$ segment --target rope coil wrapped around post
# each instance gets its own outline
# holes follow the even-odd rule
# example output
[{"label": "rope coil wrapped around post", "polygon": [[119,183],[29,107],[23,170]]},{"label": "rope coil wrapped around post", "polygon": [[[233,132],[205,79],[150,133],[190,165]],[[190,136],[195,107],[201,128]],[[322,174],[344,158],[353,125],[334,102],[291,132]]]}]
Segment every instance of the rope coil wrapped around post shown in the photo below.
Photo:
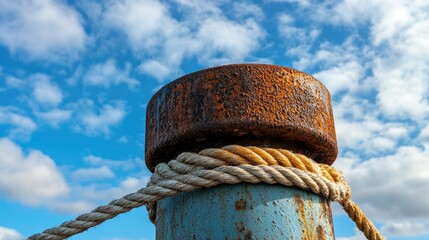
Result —
[{"label": "rope coil wrapped around post", "polygon": [[306,156],[281,149],[253,147],[245,147],[237,145],[229,145],[222,148],[211,148],[203,150],[197,154],[187,152],[180,154],[177,158],[166,163],[157,164],[155,172],[146,187],[127,195],[120,199],[114,200],[107,205],[96,208],[92,212],[84,214],[71,221],[66,222],[58,227],[48,229],[41,233],[33,235],[29,239],[33,240],[40,239],[53,240],[64,239],[86,230],[118,215],[144,205],[148,207],[150,220],[155,221],[155,202],[164,198],[173,196],[181,192],[187,192],[202,188],[210,188],[222,184],[236,184],[240,182],[278,184],[286,186],[293,186],[313,192],[333,201],[339,202],[350,217],[369,240],[382,240],[383,238],[372,223],[351,199],[351,190],[342,173],[333,167],[325,164],[317,163]]}]

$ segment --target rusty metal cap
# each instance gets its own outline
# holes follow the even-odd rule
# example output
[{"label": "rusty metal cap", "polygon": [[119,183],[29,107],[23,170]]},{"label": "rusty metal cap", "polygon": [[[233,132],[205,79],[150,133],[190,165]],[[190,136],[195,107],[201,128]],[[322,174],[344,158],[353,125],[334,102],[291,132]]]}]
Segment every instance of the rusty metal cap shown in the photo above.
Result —
[{"label": "rusty metal cap", "polygon": [[332,164],[337,156],[337,146],[330,95],[327,89],[314,77],[294,69],[272,65],[258,64],[235,64],[206,69],[186,75],[168,84],[158,91],[151,99],[147,107],[146,120],[146,148],[145,159],[147,167],[152,171],[158,163],[169,161],[185,150],[197,152],[205,148],[214,147],[220,147],[230,144],[265,146],[288,149],[308,156],[321,163]]}]

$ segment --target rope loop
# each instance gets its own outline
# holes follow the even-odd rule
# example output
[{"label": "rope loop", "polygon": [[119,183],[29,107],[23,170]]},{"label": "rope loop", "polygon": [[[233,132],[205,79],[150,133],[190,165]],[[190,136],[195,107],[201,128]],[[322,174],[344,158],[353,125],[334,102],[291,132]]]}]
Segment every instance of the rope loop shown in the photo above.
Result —
[{"label": "rope loop", "polygon": [[156,201],[173,196],[181,192],[187,192],[203,188],[210,188],[222,184],[236,184],[242,182],[255,184],[259,183],[278,184],[286,186],[295,186],[320,195],[330,200],[339,202],[350,217],[369,240],[383,240],[382,236],[371,222],[351,199],[351,189],[341,172],[330,165],[317,163],[306,156],[282,149],[264,148],[252,146],[247,147],[236,145],[229,145],[221,148],[210,148],[202,150],[198,154],[185,152],[167,163],[161,163],[156,166],[155,171],[146,187],[127,195],[122,198],[111,201],[108,205],[98,207],[91,212],[81,215],[74,220],[66,222],[57,227],[51,228],[30,237],[31,240],[58,240],[67,238],[86,230],[118,215],[129,211],[134,208],[145,205],[148,210],[149,216],[152,222],[156,222]]}]

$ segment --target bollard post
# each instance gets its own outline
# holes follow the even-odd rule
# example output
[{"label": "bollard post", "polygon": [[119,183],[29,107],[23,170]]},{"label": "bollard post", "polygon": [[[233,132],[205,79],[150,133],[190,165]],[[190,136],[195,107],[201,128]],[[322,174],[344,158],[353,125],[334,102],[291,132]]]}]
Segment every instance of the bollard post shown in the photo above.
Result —
[{"label": "bollard post", "polygon": [[[157,92],[150,101],[147,108],[145,161],[148,168],[152,171],[158,163],[172,159],[182,152],[186,151],[197,152],[206,148],[220,147],[231,144],[249,145],[288,149],[294,152],[303,154],[320,163],[333,164],[337,155],[337,148],[330,95],[326,88],[318,81],[311,76],[293,69],[278,66],[257,64],[238,64],[210,68],[184,76],[170,83]],[[302,239],[335,239],[334,235],[331,210],[329,201],[320,196],[297,188],[275,185],[242,183],[235,185],[223,185],[208,189],[201,189],[158,201],[156,220],[156,239]]]}]

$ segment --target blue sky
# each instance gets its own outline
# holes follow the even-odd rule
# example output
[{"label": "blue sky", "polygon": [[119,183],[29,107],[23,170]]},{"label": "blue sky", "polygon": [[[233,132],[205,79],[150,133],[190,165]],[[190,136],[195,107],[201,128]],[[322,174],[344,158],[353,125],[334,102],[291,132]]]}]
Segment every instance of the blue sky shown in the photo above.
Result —
[{"label": "blue sky", "polygon": [[[236,1],[226,0],[208,2],[184,0],[165,1],[147,0],[128,0],[108,1],[0,0],[0,240],[19,239],[59,224],[93,208],[144,186],[150,175],[144,164],[145,109],[149,99],[157,89],[182,75],[204,68],[223,64],[247,62],[269,63],[295,68],[313,75],[327,86],[332,96],[338,142],[340,151],[335,166],[342,170],[352,186],[353,198],[376,224],[384,235],[393,240],[410,239],[429,239],[429,200],[426,194],[429,190],[429,40],[429,2],[422,0],[327,1],[297,0]],[[154,239],[155,228],[148,220],[146,210],[141,208],[109,221],[71,239]],[[338,205],[333,204],[337,240],[364,239]]]}]

